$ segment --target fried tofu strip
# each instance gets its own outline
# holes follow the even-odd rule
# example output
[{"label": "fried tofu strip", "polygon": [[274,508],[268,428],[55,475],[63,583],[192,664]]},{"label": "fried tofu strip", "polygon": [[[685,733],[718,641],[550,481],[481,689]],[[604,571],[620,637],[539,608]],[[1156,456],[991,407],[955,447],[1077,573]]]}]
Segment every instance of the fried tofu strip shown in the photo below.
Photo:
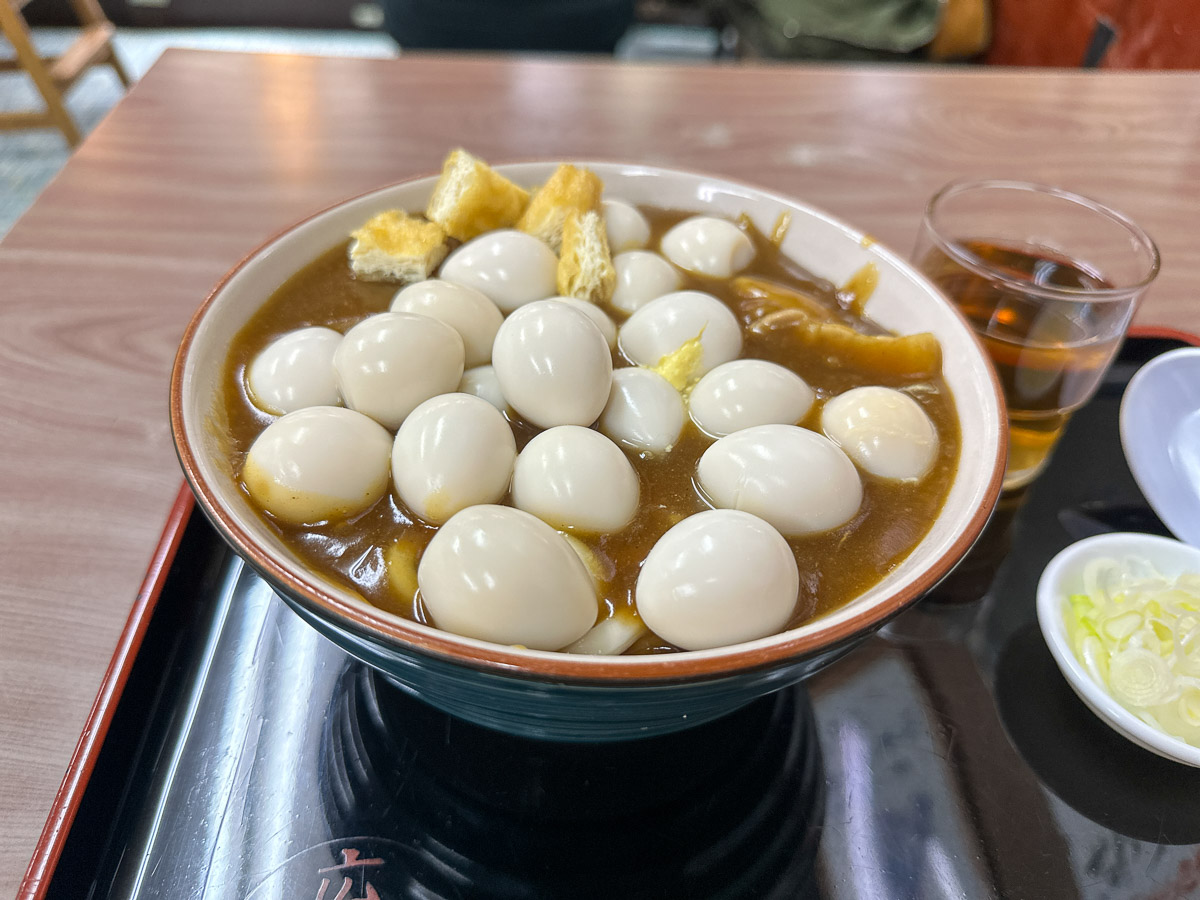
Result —
[{"label": "fried tofu strip", "polygon": [[428,218],[442,226],[447,234],[461,241],[465,241],[491,230],[515,226],[529,202],[529,193],[462,149],[455,149],[446,159],[426,212]]},{"label": "fried tofu strip", "polygon": [[390,210],[378,214],[352,233],[348,254],[351,267],[356,277],[369,281],[412,282],[426,279],[447,254],[446,233],[438,224],[413,217],[400,210]]},{"label": "fried tofu strip", "polygon": [[516,227],[546,242],[558,254],[561,249],[565,224],[572,213],[600,213],[603,182],[591,171],[562,163],[549,179],[535,192]]},{"label": "fried tofu strip", "polygon": [[616,274],[608,244],[604,221],[596,212],[570,213],[563,229],[561,255],[556,272],[557,288],[561,295],[582,299],[594,303],[605,303],[611,300],[616,283]]},{"label": "fried tofu strip", "polygon": [[934,377],[941,373],[942,355],[940,345],[934,335],[927,332],[910,335],[866,335],[840,323],[815,321],[798,308],[768,313],[750,326],[751,332],[764,333],[784,331],[805,349],[830,358],[842,365],[868,372],[916,381]]},{"label": "fried tofu strip", "polygon": [[756,320],[770,312],[797,308],[810,318],[819,321],[832,320],[832,313],[821,300],[766,278],[746,276],[732,278],[731,285],[734,294],[745,303],[740,304],[743,312],[750,321]]}]

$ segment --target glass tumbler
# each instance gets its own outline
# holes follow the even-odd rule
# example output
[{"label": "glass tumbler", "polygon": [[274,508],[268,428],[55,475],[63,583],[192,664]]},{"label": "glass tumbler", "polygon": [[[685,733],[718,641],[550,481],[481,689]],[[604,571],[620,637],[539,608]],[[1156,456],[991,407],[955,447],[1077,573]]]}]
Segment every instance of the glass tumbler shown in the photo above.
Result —
[{"label": "glass tumbler", "polygon": [[1095,201],[1055,187],[1013,180],[956,181],[939,190],[928,203],[913,255],[914,263],[958,306],[978,334],[999,376],[1008,408],[1010,447],[1004,487],[1008,491],[1028,485],[1043,469],[1072,412],[1090,399],[1119,348],[1140,298],[1159,270],[1159,253],[1151,238],[1128,217]]}]

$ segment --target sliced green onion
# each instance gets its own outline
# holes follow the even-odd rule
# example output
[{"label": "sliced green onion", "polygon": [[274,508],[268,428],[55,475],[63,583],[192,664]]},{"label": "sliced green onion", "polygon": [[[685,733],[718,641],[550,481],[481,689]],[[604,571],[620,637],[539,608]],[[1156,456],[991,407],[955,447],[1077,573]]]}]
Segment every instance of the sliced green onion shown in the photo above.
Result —
[{"label": "sliced green onion", "polygon": [[647,631],[639,618],[631,614],[618,613],[601,621],[574,643],[564,648],[564,652],[587,655],[619,655],[629,648]]},{"label": "sliced green onion", "polygon": [[1194,727],[1200,728],[1200,688],[1190,688],[1183,692],[1179,700],[1179,709],[1181,718],[1188,724]]},{"label": "sliced green onion", "polygon": [[1104,633],[1111,639],[1119,642],[1131,636],[1143,623],[1143,615],[1136,611],[1121,613],[1107,620],[1103,626]]},{"label": "sliced green onion", "polygon": [[1132,557],[1121,559],[1103,558],[1089,561],[1082,574],[1083,592],[1069,596],[1063,603],[1064,618],[1071,647],[1091,678],[1131,712],[1151,726],[1200,748],[1200,573],[1185,573],[1171,580],[1161,575],[1147,559]]},{"label": "sliced green onion", "polygon": [[1141,648],[1129,647],[1112,656],[1110,662],[1109,681],[1112,693],[1124,705],[1138,707],[1153,707],[1167,702],[1178,695],[1174,677],[1163,658],[1159,655]]}]

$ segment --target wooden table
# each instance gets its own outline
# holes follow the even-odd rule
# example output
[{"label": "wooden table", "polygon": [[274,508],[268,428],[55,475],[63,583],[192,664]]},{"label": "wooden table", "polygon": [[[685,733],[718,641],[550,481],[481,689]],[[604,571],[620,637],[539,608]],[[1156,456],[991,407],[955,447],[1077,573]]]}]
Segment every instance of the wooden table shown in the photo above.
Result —
[{"label": "wooden table", "polygon": [[649,67],[518,59],[419,57],[379,61],[174,51],[167,54],[92,135],[0,246],[0,574],[0,822],[0,896],[15,892],[180,482],[168,428],[167,381],[176,343],[191,314],[221,274],[268,235],[308,212],[374,186],[435,170],[448,148],[463,145],[493,162],[537,157],[630,160],[707,170],[769,187],[822,206],[907,253],[926,198],[944,181],[963,176],[1008,176],[1059,184],[1108,201],[1144,225],[1160,244],[1164,267],[1137,320],[1200,331],[1200,75],[870,67]]}]

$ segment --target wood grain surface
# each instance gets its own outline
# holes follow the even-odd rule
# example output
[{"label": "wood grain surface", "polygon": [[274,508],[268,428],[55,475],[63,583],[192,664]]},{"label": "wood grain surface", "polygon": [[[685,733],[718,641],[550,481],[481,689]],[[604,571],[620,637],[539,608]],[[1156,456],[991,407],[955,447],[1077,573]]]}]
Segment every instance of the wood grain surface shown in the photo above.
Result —
[{"label": "wood grain surface", "polygon": [[176,343],[194,309],[223,272],[267,236],[313,210],[381,184],[436,170],[447,149],[460,144],[493,161],[539,158],[614,159],[695,168],[755,183],[826,208],[907,254],[927,196],[947,180],[965,176],[1002,176],[1056,183],[1109,202],[1143,224],[1162,248],[1163,266],[1137,321],[1200,330],[1200,73],[1140,73],[864,67],[635,67],[596,62],[410,56],[396,62],[171,51],[101,124],[0,246],[0,614],[0,896],[14,894],[174,497],[180,476],[167,427],[167,382]]}]

